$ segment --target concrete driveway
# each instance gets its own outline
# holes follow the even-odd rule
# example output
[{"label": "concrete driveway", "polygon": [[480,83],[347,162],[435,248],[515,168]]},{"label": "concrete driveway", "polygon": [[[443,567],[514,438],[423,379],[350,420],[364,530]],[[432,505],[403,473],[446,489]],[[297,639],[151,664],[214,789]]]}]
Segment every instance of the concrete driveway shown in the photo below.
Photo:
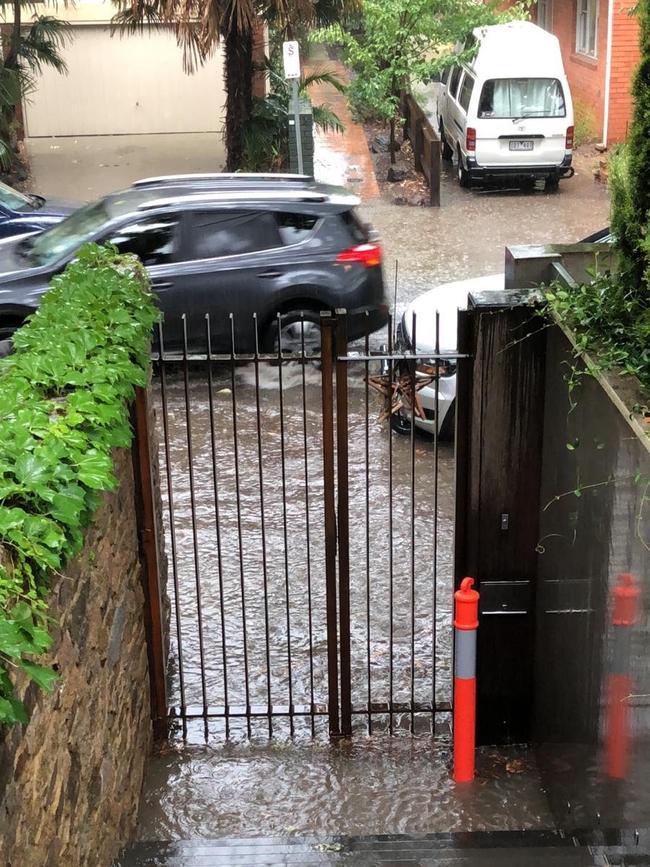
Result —
[{"label": "concrete driveway", "polygon": [[168,134],[50,138],[28,139],[27,146],[32,172],[30,188],[40,194],[82,201],[90,200],[127,186],[139,178],[163,174],[221,171],[225,163],[225,153],[221,135],[217,133],[193,133],[189,134]]}]

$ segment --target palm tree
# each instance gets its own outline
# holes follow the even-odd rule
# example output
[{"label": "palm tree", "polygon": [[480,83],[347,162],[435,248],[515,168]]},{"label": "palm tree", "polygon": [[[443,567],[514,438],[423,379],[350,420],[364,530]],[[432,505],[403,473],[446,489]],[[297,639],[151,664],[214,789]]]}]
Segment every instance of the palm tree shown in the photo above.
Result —
[{"label": "palm tree", "polygon": [[[64,75],[68,70],[61,53],[72,32],[68,23],[49,15],[36,15],[36,10],[39,6],[29,0],[11,0],[4,2],[0,1],[0,15],[5,16],[7,10],[11,11],[13,18],[8,36],[3,39],[3,58],[0,70],[0,165],[6,170],[17,162],[16,149],[16,110],[21,101],[35,87],[35,76],[49,66]],[[32,13],[28,22],[24,21],[23,13],[25,9]]]},{"label": "palm tree", "polygon": [[298,28],[329,23],[340,18],[343,11],[357,8],[359,0],[113,0],[119,9],[113,20],[114,25],[137,31],[146,23],[165,23],[174,25],[178,42],[184,53],[184,64],[186,71],[191,72],[210,57],[219,43],[223,42],[225,58],[226,113],[224,131],[228,172],[241,168],[244,153],[246,128],[251,117],[253,105],[253,35],[256,22],[261,18],[283,34],[292,35]]}]

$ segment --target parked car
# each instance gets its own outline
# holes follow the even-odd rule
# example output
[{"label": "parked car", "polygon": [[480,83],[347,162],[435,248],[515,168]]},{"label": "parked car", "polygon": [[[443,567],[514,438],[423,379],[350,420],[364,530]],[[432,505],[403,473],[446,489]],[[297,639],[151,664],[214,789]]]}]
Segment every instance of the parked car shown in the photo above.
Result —
[{"label": "parked car", "polygon": [[12,237],[42,231],[56,224],[78,208],[80,204],[54,199],[46,199],[41,195],[21,193],[4,183],[0,182],[0,239]]},{"label": "parked car", "polygon": [[280,338],[284,352],[299,350],[302,340],[302,317],[306,350],[316,350],[320,344],[319,314],[322,309],[348,308],[351,340],[382,327],[388,317],[381,263],[381,249],[355,211],[358,200],[345,189],[319,184],[304,176],[237,176],[220,174],[147,179],[84,207],[44,233],[0,244],[0,338],[6,338],[36,308],[52,277],[62,271],[85,242],[112,243],[122,252],[137,254],[147,269],[164,318],[165,347],[172,350],[182,349],[185,313],[189,350],[205,351],[205,313],[211,314],[212,352],[231,352],[231,312],[234,317],[235,352],[254,353],[256,343],[253,314],[257,314],[260,349],[272,351],[278,346],[277,313],[281,314]]},{"label": "parked car", "polygon": [[[457,349],[457,311],[466,309],[469,293],[493,290],[504,290],[505,274],[498,273],[440,285],[418,296],[407,308],[398,324],[397,335],[397,351],[413,350],[412,341],[413,313],[416,317],[416,329],[417,349],[419,353],[436,352],[436,313],[438,313],[438,350],[443,353],[454,353]],[[435,382],[425,386],[419,391],[425,418],[415,417],[415,427],[432,435],[436,432],[436,408],[437,412],[437,432],[440,439],[448,439],[453,436],[455,417],[456,379],[456,365],[450,362],[440,362],[437,395]],[[410,432],[411,414],[406,410],[394,414],[391,419],[393,429],[401,434]],[[612,236],[608,226],[582,239],[582,243],[608,243]],[[433,362],[423,360],[416,369],[416,376],[429,377]]]},{"label": "parked car", "polygon": [[560,178],[572,176],[574,172],[571,166],[574,134],[574,122],[571,96],[557,37],[530,22],[515,21],[476,29],[472,35],[479,46],[471,62],[450,68],[445,74],[438,109],[443,159],[456,159],[460,185],[468,187],[475,181],[507,179],[519,181],[545,179],[547,188],[557,188]]}]

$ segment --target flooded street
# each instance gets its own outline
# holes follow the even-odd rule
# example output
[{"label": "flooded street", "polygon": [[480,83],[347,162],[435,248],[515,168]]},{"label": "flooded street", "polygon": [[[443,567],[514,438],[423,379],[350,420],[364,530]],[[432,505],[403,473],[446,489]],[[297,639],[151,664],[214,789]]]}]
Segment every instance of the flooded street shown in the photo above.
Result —
[{"label": "flooded street", "polygon": [[[260,366],[258,408],[255,366],[249,363],[234,370],[213,367],[212,415],[206,366],[191,370],[186,391],[181,367],[167,374],[166,398],[174,534],[166,511],[167,553],[176,563],[177,599],[171,567],[169,585],[172,600],[170,702],[197,715],[149,765],[137,833],[140,840],[303,833],[389,833],[490,828],[545,828],[553,825],[534,760],[514,750],[480,750],[477,783],[464,790],[450,780],[449,714],[400,710],[413,699],[416,706],[445,705],[451,698],[451,627],[454,491],[454,444],[439,444],[437,474],[433,440],[418,436],[414,440],[415,498],[411,501],[411,440],[388,432],[378,396],[365,390],[363,363],[349,366],[351,676],[354,736],[350,742],[330,743],[327,734],[327,643],[325,597],[321,372],[313,366]],[[581,172],[556,194],[463,191],[445,172],[442,209],[396,207],[379,199],[363,207],[382,237],[389,294],[392,302],[395,258],[398,262],[397,313],[419,293],[441,282],[503,271],[504,244],[573,241],[607,224],[607,192]],[[193,477],[190,486],[187,420],[189,407]],[[395,713],[366,713],[392,699]],[[160,383],[154,388],[158,414],[162,418]],[[244,714],[248,703],[255,714],[249,728]],[[204,704],[213,715],[205,726],[201,713]],[[377,334],[370,342],[375,349],[386,339]],[[437,529],[434,533],[434,500],[438,502]],[[390,540],[390,508],[393,512],[393,544]],[[232,715],[227,724],[223,715],[226,703]],[[163,471],[163,496],[170,501]]]},{"label": "flooded street", "polygon": [[[250,733],[244,720],[231,722],[229,736],[286,733],[286,720],[271,720],[264,711],[296,705],[307,715],[295,720],[296,729],[312,729],[311,705],[327,706],[327,656],[321,374],[314,366],[295,363],[278,368],[267,364],[240,366],[232,373],[215,367],[212,391],[213,412],[211,428],[209,383],[205,370],[191,372],[187,389],[181,374],[166,374],[165,390],[173,523],[169,516],[169,493],[165,484],[167,550],[172,554],[172,626],[173,666],[170,703],[174,705],[240,708],[242,714],[247,705],[264,706]],[[381,399],[365,385],[365,364],[352,365],[349,384],[350,609],[351,621],[352,704],[356,710],[376,703],[438,705],[450,702],[451,613],[454,487],[453,446],[417,436],[413,444],[414,494],[411,498],[411,437],[389,437],[387,422],[380,420]],[[432,714],[416,714],[416,731],[431,731]],[[410,728],[409,714],[395,713],[393,727]],[[358,713],[354,727],[367,730],[369,715]],[[192,479],[189,472],[187,405],[191,432]],[[210,722],[210,736],[225,733],[223,723]],[[326,732],[326,720],[316,718],[313,731]],[[374,722],[381,729],[391,722],[386,713]],[[438,534],[432,536],[436,501]],[[162,392],[158,390],[158,412],[162,416]]]}]

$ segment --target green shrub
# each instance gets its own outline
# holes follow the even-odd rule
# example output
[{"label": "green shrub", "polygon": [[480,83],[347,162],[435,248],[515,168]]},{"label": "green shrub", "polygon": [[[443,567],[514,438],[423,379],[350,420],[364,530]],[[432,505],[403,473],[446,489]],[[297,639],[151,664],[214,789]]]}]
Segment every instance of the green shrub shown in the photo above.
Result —
[{"label": "green shrub", "polygon": [[51,646],[47,613],[47,597],[52,575],[59,574],[83,546],[83,532],[99,503],[101,492],[115,488],[111,449],[130,446],[129,404],[136,385],[146,385],[149,363],[151,330],[158,314],[148,288],[146,272],[134,257],[117,255],[115,250],[89,245],[81,250],[77,260],[53,281],[38,310],[14,337],[15,353],[0,361],[0,723],[26,722],[26,710],[14,695],[10,671],[22,668],[39,686],[50,689],[57,675],[34,660]]}]

